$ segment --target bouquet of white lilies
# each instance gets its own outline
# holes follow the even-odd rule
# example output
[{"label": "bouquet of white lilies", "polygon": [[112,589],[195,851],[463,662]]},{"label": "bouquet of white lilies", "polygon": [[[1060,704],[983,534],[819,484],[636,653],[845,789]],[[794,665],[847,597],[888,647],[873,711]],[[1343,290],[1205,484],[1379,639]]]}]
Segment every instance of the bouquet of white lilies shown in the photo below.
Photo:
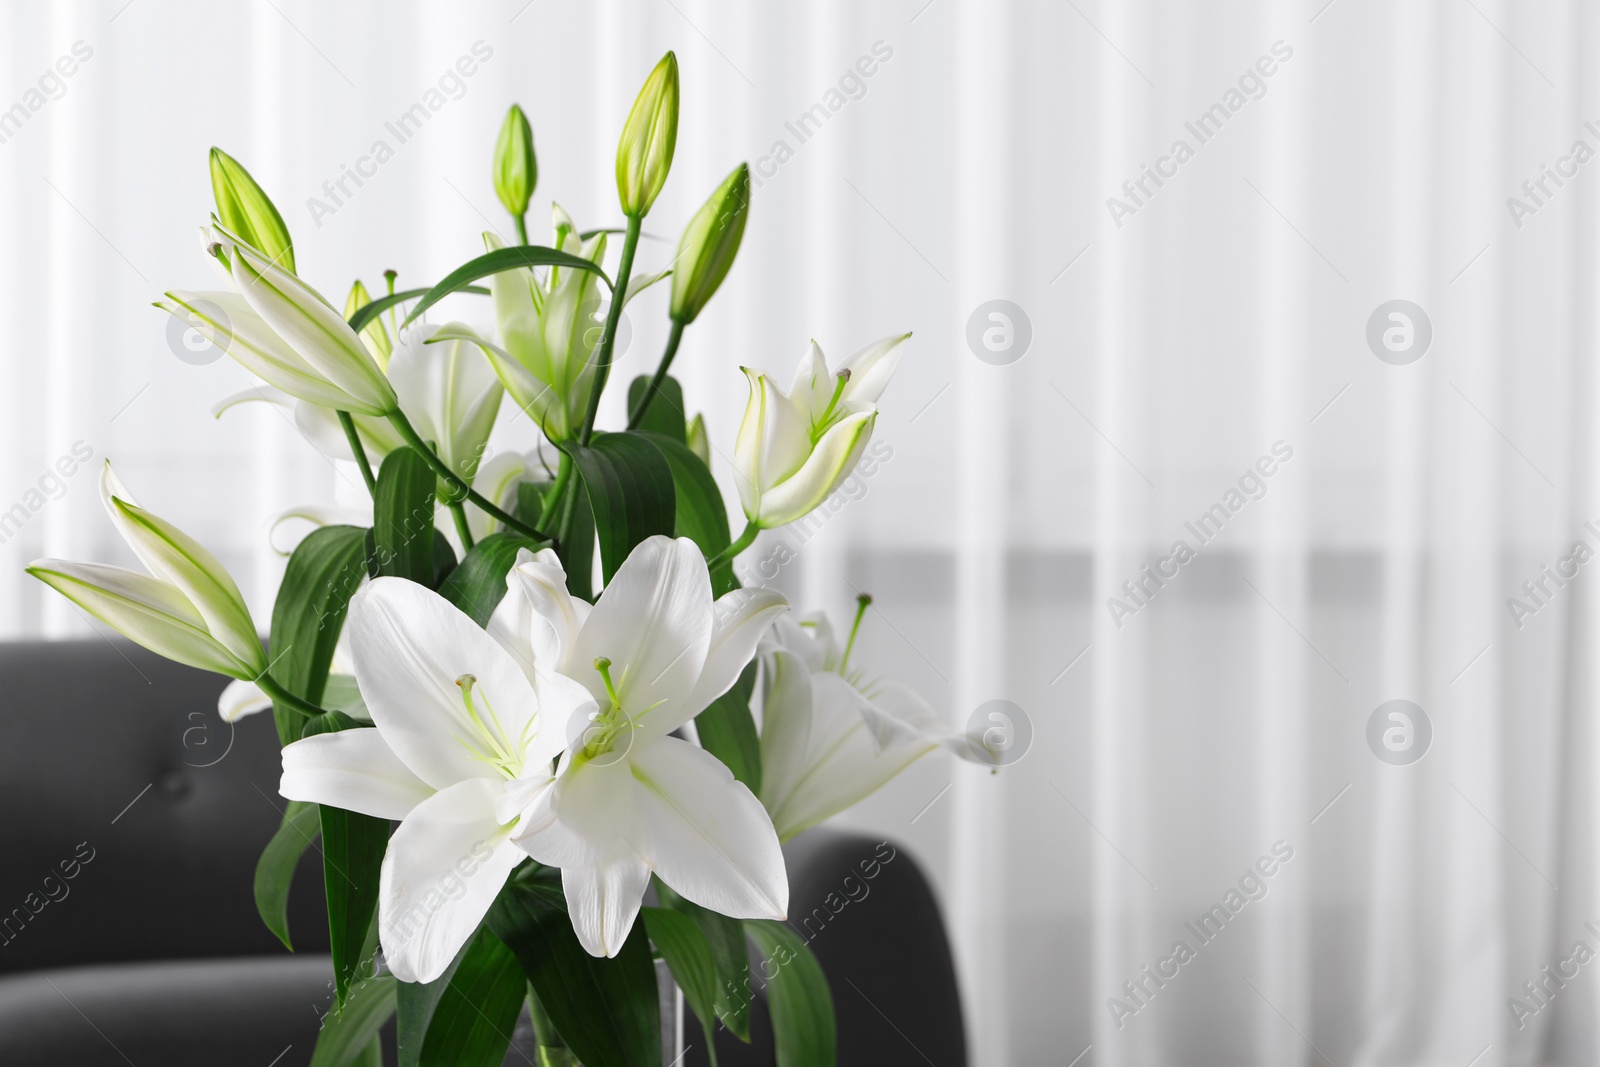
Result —
[{"label": "bouquet of white lilies", "polygon": [[[749,1041],[748,942],[776,964],[764,969],[780,1065],[832,1064],[834,1025],[826,979],[786,916],[789,891],[780,843],[855,803],[934,747],[969,753],[910,689],[867,677],[850,659],[867,598],[842,644],[821,617],[794,618],[777,591],[740,587],[732,563],[761,530],[793,522],[823,503],[862,458],[905,336],[870,344],[832,370],[812,343],[788,392],[755,370],[730,469],[748,525],[733,537],[701,420],[685,418],[682,390],[668,372],[681,339],[728,275],[747,223],[750,183],[741,163],[689,222],[667,271],[634,274],[641,225],[669,175],[678,125],[678,66],[670,52],[650,74],[623,128],[615,167],[624,228],[583,231],[558,206],[550,245],[528,244],[524,220],[537,175],[532,134],[520,108],[511,108],[494,151],[493,184],[515,223],[516,244],[486,233],[487,251],[428,287],[370,296],[358,281],[341,312],[299,276],[289,232],[270,199],[234,159],[212,150],[216,207],[203,244],[231,286],[225,291],[169,291],[159,303],[260,379],[242,398],[282,404],[314,445],[358,468],[371,495],[371,514],[317,527],[291,553],[264,643],[236,584],[206,548],[137,503],[106,465],[100,483],[108,515],[147,571],[42,559],[28,571],[110,626],[164,657],[234,678],[219,702],[225,719],[271,708],[282,747],[284,822],[259,862],[254,889],[263,920],[288,945],[288,883],[304,850],[321,833],[336,1001],[319,1039],[316,1063],[382,1063],[377,1031],[395,1014],[402,1063],[500,1064],[520,1013],[528,1011],[546,1064],[661,1065],[658,960],[710,1037],[718,1023]],[[625,302],[659,280],[670,279],[670,336],[656,372],[631,383],[626,428],[602,432],[595,423]],[[482,457],[506,396],[548,440],[534,456]],[[494,330],[422,319],[447,295],[489,296]],[[620,257],[608,274],[607,245],[620,233]]]}]

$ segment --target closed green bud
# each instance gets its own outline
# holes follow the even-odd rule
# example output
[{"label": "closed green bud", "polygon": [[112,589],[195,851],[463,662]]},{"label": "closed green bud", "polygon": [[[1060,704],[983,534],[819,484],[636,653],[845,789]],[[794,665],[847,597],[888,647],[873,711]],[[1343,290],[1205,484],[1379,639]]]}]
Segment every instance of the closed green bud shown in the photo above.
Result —
[{"label": "closed green bud", "polygon": [[[360,332],[361,339],[378,363],[380,369],[387,371],[388,363],[393,350],[393,346],[381,314],[372,319]],[[354,283],[346,301],[343,313],[347,323],[360,309],[373,302],[363,283],[358,279]]]},{"label": "closed green bud", "polygon": [[497,138],[493,164],[493,177],[496,193],[502,203],[513,217],[520,218],[527,212],[529,202],[537,183],[537,166],[531,127],[520,106],[513,104],[508,111]]},{"label": "closed green bud", "polygon": [[709,441],[706,431],[703,414],[697,413],[686,427],[686,446],[709,467],[711,462]]},{"label": "closed green bud", "polygon": [[625,216],[636,219],[645,216],[665,184],[674,153],[678,119],[679,93],[678,69],[674,53],[669,51],[651,72],[640,92],[627,119],[619,142],[616,171],[620,203]]},{"label": "closed green bud", "polygon": [[273,203],[244,167],[217,147],[210,151],[210,171],[218,217],[223,226],[246,243],[261,251],[270,262],[289,273],[296,273],[292,242],[287,226]]},{"label": "closed green bud", "polygon": [[748,164],[741,163],[729,175],[693,217],[682,235],[675,260],[669,315],[674,321],[685,325],[693,321],[715,293],[731,268],[739,248],[747,219],[750,189]]}]

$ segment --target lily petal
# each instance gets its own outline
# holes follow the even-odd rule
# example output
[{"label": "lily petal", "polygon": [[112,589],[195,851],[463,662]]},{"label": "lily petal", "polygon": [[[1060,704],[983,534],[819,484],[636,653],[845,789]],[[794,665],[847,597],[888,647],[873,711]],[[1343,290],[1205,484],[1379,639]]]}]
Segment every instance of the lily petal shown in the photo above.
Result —
[{"label": "lily petal", "polygon": [[233,723],[246,716],[271,709],[272,702],[253,681],[235,679],[227,685],[218,697],[218,712],[223,721]]},{"label": "lily petal", "polygon": [[[732,590],[714,603],[715,626],[704,665],[694,691],[683,708],[691,714],[697,714],[730,688],[753,657],[762,638],[774,621],[789,609],[787,600],[777,591],[762,588]],[[650,718],[642,729],[641,741],[670,732],[683,723]]]},{"label": "lily petal", "polygon": [[516,562],[507,575],[508,595],[496,609],[488,628],[521,661],[530,651],[538,670],[566,671],[567,657],[593,608],[590,604],[572,596],[568,590],[564,569],[556,553],[547,547],[536,554],[526,549],[519,550]]},{"label": "lily petal", "polygon": [[472,779],[443,790],[413,808],[391,837],[380,875],[379,932],[387,964],[400,981],[429,982],[439,977],[474,933],[513,869],[526,857],[509,840],[511,826],[501,823],[495,813],[505,787],[485,779]]},{"label": "lily petal", "polygon": [[594,865],[562,868],[563,887],[573,928],[585,950],[596,957],[615,957],[621,950],[636,918],[650,874],[649,868],[635,856],[623,856]]},{"label": "lily petal", "polygon": [[598,656],[610,659],[620,669],[613,676],[622,706],[637,724],[654,719],[677,723],[702,709],[687,705],[706,660],[713,630],[710,576],[701,550],[690,539],[655,535],[641,542],[620,566],[583,625],[568,661],[569,675],[585,684],[598,702],[608,699],[602,678],[592,663]]},{"label": "lily petal", "polygon": [[759,501],[758,521],[765,527],[781,526],[804,516],[823,503],[839,484],[857,465],[870,439],[876,417],[872,410],[851,414],[834,425],[824,434],[799,468],[775,484],[770,479],[765,485]]},{"label": "lily petal", "polygon": [[282,752],[283,772],[278,791],[287,799],[319,803],[383,819],[402,819],[437,791],[415,775],[400,759],[376,729],[360,728],[313,735],[287,745]]},{"label": "lily petal", "polygon": [[881,339],[862,348],[843,361],[838,370],[850,370],[851,376],[842,394],[842,400],[864,403],[876,403],[883,393],[899,362],[903,346],[912,334],[908,333]]},{"label": "lily petal", "polygon": [[753,794],[716,757],[678,738],[664,737],[636,749],[629,756],[640,793],[636,846],[641,856],[670,887],[691,901],[730,917],[783,919],[788,908],[788,885],[782,852],[771,819]]},{"label": "lily petal", "polygon": [[[435,788],[442,789],[468,778],[501,779],[483,732],[490,728],[507,749],[536,728],[533,719],[539,703],[533,687],[512,657],[465,614],[428,588],[399,578],[379,577],[353,598],[347,625],[355,673],[375,724],[406,765]],[[475,679],[473,698],[481,719],[474,723],[457,680],[468,674]]]}]

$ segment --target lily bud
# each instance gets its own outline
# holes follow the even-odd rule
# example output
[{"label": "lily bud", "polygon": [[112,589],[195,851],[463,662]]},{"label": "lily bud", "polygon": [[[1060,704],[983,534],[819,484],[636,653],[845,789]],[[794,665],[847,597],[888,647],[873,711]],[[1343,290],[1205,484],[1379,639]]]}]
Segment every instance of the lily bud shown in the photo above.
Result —
[{"label": "lily bud", "polygon": [[272,201],[250,175],[236,160],[214,146],[210,153],[210,171],[218,217],[223,225],[245,242],[262,251],[271,262],[291,274],[296,270],[292,243],[287,227]]},{"label": "lily bud", "polygon": [[697,413],[687,426],[686,435],[686,446],[710,468],[710,448],[703,415]]},{"label": "lily bud", "polygon": [[[396,396],[382,370],[349,325],[315,289],[269,262],[261,253],[221,227],[215,227],[219,241],[227,246],[234,284],[257,317],[312,371],[344,396],[346,401],[332,403],[309,396],[304,398],[360,414],[385,415],[397,408]],[[269,380],[292,394],[300,396],[292,387]]]},{"label": "lily bud", "polygon": [[743,367],[751,392],[735,444],[734,465],[741,501],[747,518],[758,528],[772,528],[796,521],[820,505],[853,470],[869,441],[877,415],[876,403],[895,367],[906,335],[884,339],[857,352],[842,364],[837,374],[830,374],[820,348],[813,341],[788,395],[768,376]]},{"label": "lily bud", "polygon": [[493,177],[496,193],[502,203],[513,217],[520,218],[525,214],[537,182],[537,166],[531,127],[520,106],[513,104],[508,111],[497,138],[493,163]]},{"label": "lily bud", "polygon": [[669,51],[651,72],[632,107],[620,138],[616,164],[616,176],[621,207],[627,217],[637,219],[646,215],[665,184],[674,153],[678,121],[679,89],[678,68],[674,53]]},{"label": "lily bud", "polygon": [[36,561],[26,570],[123,635],[169,659],[243,679],[256,679],[266,670],[267,661],[248,609],[235,583],[215,557],[172,524],[135,505],[118,482],[108,463],[102,470],[101,495],[115,526],[150,574],[110,566],[49,559]]},{"label": "lily bud", "polygon": [[673,284],[669,314],[674,321],[685,325],[693,321],[715,293],[731,268],[739,248],[747,219],[750,192],[749,165],[741,162],[729,175],[693,217],[683,233],[674,262]]},{"label": "lily bud", "polygon": [[[361,339],[380,367],[386,372],[393,349],[393,344],[380,314],[366,325],[360,333]],[[347,321],[363,307],[373,301],[363,283],[358,279],[354,283],[345,303],[343,314]]]}]

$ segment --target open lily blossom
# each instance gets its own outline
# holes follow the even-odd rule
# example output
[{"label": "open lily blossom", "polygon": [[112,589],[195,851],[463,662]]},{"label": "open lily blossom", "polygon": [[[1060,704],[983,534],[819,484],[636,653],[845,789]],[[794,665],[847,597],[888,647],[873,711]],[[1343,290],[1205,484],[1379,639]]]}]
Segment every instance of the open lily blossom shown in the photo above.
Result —
[{"label": "open lily blossom", "polygon": [[772,621],[788,608],[782,596],[769,590],[734,590],[713,603],[707,562],[692,541],[657,536],[636,547],[592,608],[570,596],[559,561],[548,551],[520,561],[510,574],[510,595],[493,621],[498,637],[513,647],[529,647],[535,664],[548,664],[584,684],[597,702],[594,721],[576,724],[556,785],[527,816],[515,839],[534,859],[560,868],[574,928],[591,955],[616,956],[632,926],[651,872],[692,902],[736,918],[783,918],[789,894],[777,837],[761,804],[716,758],[672,734],[733,685]]},{"label": "open lily blossom", "polygon": [[870,439],[877,415],[876,404],[899,361],[901,348],[910,334],[882,339],[854,353],[831,374],[819,345],[811,342],[786,395],[768,375],[744,367],[751,391],[734,449],[735,479],[746,516],[755,528],[774,528],[797,520],[817,508],[857,464]]},{"label": "open lily blossom", "polygon": [[527,857],[512,843],[525,811],[551,785],[553,759],[563,749],[568,718],[587,714],[594,700],[584,687],[556,673],[530,677],[516,659],[473,621],[431,590],[399,578],[378,578],[354,599],[349,624],[354,672],[375,727],[317,734],[285,747],[280,792],[290,799],[326,804],[380,818],[401,820],[384,857],[379,894],[379,936],[389,966],[402,981],[427,982],[440,976],[474,932],[511,871]]},{"label": "open lily blossom", "polygon": [[137,505],[106,462],[102,468],[99,493],[116,529],[149,572],[145,574],[113,566],[48,559],[36,560],[27,571],[94,616],[141,645],[174,660],[241,679],[252,679],[262,674],[268,663],[243,598],[232,578],[213,555],[173,525]]},{"label": "open lily blossom", "polygon": [[848,642],[842,649],[828,620],[819,613],[800,620],[780,619],[763,645],[764,675],[761,742],[763,773],[761,797],[784,841],[856,804],[878,790],[915,761],[940,748],[971,758],[963,737],[946,729],[929,704],[909,687],[891,680],[872,679],[849,659],[867,602],[864,597]]},{"label": "open lily blossom", "polygon": [[[655,1065],[682,1012],[662,1012],[656,958],[710,1038],[719,1025],[749,1041],[748,1008],[723,993],[749,982],[745,948],[806,962],[764,973],[777,1063],[828,1067],[834,1002],[819,964],[785,919],[791,890],[781,842],[849,806],[947,739],[926,704],[903,686],[865,680],[820,619],[793,620],[779,592],[739,587],[730,565],[762,529],[791,522],[821,504],[860,457],[906,337],[891,337],[859,351],[833,372],[813,343],[787,393],[754,372],[733,466],[748,526],[732,539],[705,422],[669,373],[685,331],[711,316],[752,215],[748,166],[739,163],[684,230],[676,259],[638,242],[671,169],[680,103],[675,56],[657,63],[622,129],[616,181],[624,229],[583,233],[557,205],[551,246],[527,245],[525,215],[538,172],[529,117],[513,108],[494,156],[493,184],[522,243],[515,257],[488,235],[489,253],[438,274],[438,284],[372,297],[357,281],[340,312],[306,281],[317,268],[252,174],[220,149],[210,155],[217,216],[201,237],[225,289],[170,291],[159,305],[224,349],[257,380],[216,407],[270,403],[365,496],[333,503],[307,492],[264,531],[284,559],[266,649],[236,584],[203,546],[134,502],[107,465],[100,484],[108,515],[147,571],[43,559],[28,570],[97,618],[162,656],[231,677],[216,706],[229,724],[267,710],[281,753],[282,826],[264,845],[252,884],[263,923],[291,946],[287,900],[304,852],[320,833],[334,1000],[312,1062],[381,1064],[385,1011],[431,1063],[501,1064],[526,1003],[541,1062]],[[623,306],[680,268],[664,307],[668,339],[653,372],[633,381],[623,425],[600,425]],[[421,316],[447,297],[465,319],[434,327]],[[529,419],[496,418],[506,393]],[[608,234],[620,232],[620,255],[608,261]],[[654,878],[659,907],[640,913]]]}]

